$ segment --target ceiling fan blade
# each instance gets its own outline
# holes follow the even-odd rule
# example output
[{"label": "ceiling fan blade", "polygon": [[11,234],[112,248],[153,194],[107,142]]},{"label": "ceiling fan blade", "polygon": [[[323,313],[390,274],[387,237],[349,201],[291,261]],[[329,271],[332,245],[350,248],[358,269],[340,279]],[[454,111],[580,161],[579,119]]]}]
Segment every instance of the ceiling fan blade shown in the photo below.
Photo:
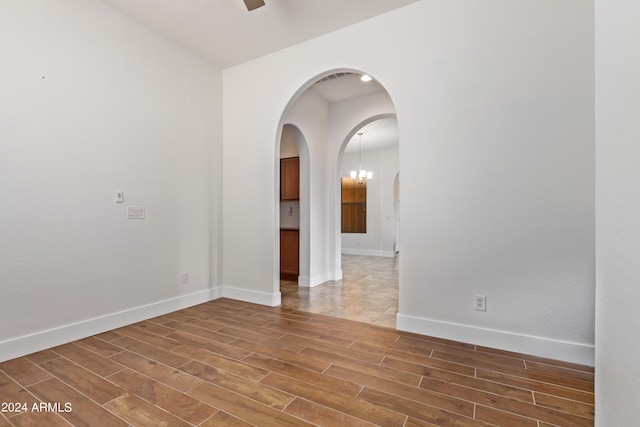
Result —
[{"label": "ceiling fan blade", "polygon": [[265,4],[264,0],[243,0],[248,10],[251,11],[265,5]]}]

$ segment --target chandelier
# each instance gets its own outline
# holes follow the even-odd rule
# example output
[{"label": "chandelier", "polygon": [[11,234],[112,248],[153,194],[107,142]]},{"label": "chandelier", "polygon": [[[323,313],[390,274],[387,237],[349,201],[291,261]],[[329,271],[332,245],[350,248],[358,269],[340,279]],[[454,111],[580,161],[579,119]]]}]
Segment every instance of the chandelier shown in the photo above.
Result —
[{"label": "chandelier", "polygon": [[359,131],[358,135],[359,139],[359,170],[357,171],[353,170],[349,173],[352,179],[359,184],[363,184],[367,180],[371,180],[373,177],[373,173],[362,168],[362,141],[361,141],[363,133]]}]

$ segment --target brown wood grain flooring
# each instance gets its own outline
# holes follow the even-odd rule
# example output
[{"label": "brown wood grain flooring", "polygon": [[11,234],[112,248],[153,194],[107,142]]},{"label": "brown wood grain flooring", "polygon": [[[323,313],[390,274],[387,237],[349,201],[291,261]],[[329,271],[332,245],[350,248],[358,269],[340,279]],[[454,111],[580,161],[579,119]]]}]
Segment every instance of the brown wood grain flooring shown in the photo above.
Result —
[{"label": "brown wood grain flooring", "polygon": [[[594,426],[593,368],[401,332],[390,328],[281,307],[267,307],[226,299],[221,299],[12,360],[0,364],[0,403],[25,403],[29,410],[0,413],[0,426],[279,426],[499,426],[503,427]],[[71,411],[53,410],[34,411],[40,403],[71,403]]]}]

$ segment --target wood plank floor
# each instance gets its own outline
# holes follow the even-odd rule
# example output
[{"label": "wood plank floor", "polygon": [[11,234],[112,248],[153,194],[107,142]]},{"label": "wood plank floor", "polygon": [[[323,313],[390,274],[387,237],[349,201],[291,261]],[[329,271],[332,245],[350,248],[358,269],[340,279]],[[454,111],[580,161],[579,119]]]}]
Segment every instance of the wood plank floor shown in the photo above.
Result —
[{"label": "wood plank floor", "polygon": [[315,425],[338,426],[492,426],[515,427],[592,426],[594,417],[593,368],[478,347],[398,331],[394,329],[280,307],[267,307],[226,299],[220,299],[0,364],[0,426],[227,426],[298,426]]}]

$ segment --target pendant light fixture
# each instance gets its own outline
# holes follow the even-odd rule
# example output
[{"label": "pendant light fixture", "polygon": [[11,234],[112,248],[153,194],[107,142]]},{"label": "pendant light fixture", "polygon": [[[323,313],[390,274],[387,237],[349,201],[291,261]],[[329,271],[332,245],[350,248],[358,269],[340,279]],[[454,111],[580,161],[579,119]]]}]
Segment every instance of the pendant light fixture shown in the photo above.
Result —
[{"label": "pendant light fixture", "polygon": [[373,177],[373,173],[362,168],[362,135],[364,134],[360,131],[357,135],[359,136],[359,171],[352,170],[350,174],[352,180],[359,184],[363,184],[367,180],[371,180]]}]

